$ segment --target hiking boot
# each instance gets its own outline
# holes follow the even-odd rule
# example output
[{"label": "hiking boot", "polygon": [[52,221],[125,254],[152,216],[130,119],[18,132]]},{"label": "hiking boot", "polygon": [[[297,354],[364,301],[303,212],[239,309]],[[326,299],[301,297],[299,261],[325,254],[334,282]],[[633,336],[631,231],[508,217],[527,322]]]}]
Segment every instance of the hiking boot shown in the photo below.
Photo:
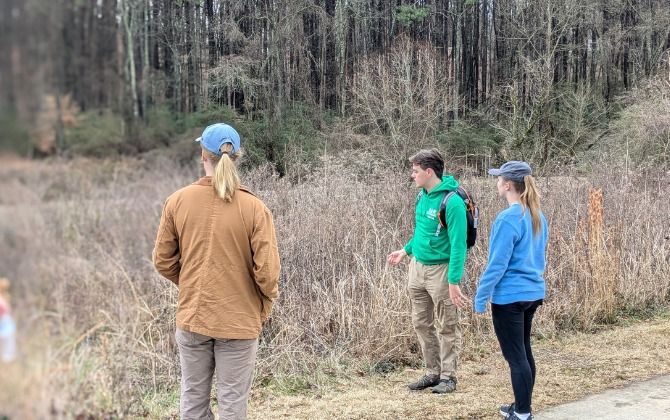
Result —
[{"label": "hiking boot", "polygon": [[507,418],[513,414],[514,414],[515,404],[516,403],[512,403],[508,405],[501,405],[500,408],[500,414],[505,418]]},{"label": "hiking boot", "polygon": [[446,379],[441,379],[437,385],[432,388],[432,392],[438,394],[453,393],[456,389],[456,378],[450,377]]},{"label": "hiking boot", "polygon": [[419,380],[408,385],[408,388],[413,391],[420,390],[437,385],[440,382],[439,375],[431,374],[427,374],[422,376]]}]

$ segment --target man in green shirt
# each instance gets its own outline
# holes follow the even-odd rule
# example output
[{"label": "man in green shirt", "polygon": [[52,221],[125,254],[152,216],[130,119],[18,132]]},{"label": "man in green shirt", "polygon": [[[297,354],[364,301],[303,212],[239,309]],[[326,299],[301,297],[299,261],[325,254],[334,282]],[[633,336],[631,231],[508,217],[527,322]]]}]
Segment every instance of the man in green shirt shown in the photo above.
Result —
[{"label": "man in green shirt", "polygon": [[411,256],[408,287],[411,303],[413,325],[419,340],[427,370],[426,374],[417,381],[408,385],[411,390],[419,390],[432,387],[432,392],[441,394],[455,391],[457,382],[457,364],[462,342],[458,309],[463,307],[466,301],[459,285],[464,275],[464,266],[467,248],[467,223],[465,203],[458,194],[452,194],[447,203],[445,210],[446,228],[441,225],[438,219],[441,201],[449,191],[457,190],[458,182],[450,175],[443,175],[444,161],[438,149],[420,150],[409,159],[412,164],[412,178],[420,192],[416,202],[414,235],[404,248],[388,254],[388,262],[395,267],[407,255]]}]

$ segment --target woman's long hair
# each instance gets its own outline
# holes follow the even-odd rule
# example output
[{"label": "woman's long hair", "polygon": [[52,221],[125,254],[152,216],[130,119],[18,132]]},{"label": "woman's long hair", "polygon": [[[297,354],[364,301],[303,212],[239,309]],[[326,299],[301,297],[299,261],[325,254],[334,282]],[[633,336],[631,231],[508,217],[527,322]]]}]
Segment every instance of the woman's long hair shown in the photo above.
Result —
[{"label": "woman's long hair", "polygon": [[523,182],[510,181],[513,183],[515,189],[520,195],[520,200],[524,210],[528,209],[531,215],[534,236],[538,235],[541,231],[540,210],[540,195],[536,186],[534,178],[530,175],[525,175]]},{"label": "woman's long hair", "polygon": [[224,143],[220,148],[221,156],[218,156],[204,149],[203,150],[207,158],[215,167],[214,174],[212,180],[213,186],[220,197],[226,202],[230,202],[236,191],[240,186],[240,178],[236,168],[235,161],[242,155],[241,150],[232,155],[232,144],[228,143]]}]

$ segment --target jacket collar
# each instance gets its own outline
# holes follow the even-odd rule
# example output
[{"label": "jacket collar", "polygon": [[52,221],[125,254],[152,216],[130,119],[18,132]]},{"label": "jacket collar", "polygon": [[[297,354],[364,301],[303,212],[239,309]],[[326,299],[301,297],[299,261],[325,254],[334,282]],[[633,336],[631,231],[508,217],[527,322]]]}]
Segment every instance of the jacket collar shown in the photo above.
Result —
[{"label": "jacket collar", "polygon": [[200,179],[193,183],[195,185],[208,186],[212,186],[212,177],[210,176],[204,176],[200,178]]},{"label": "jacket collar", "polygon": [[[193,185],[208,186],[212,186],[212,177],[210,176],[203,176],[198,180],[193,183]],[[245,186],[241,185],[240,185],[239,189],[255,196],[256,195]]]}]

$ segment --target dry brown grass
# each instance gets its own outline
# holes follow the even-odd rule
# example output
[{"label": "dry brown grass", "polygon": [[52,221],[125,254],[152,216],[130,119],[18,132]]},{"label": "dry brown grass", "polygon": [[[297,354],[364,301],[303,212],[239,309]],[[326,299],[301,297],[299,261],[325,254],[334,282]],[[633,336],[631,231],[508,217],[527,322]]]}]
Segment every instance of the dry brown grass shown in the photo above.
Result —
[{"label": "dry brown grass", "polygon": [[[150,257],[162,203],[166,195],[197,178],[197,170],[173,170],[171,162],[128,161],[118,162],[85,161],[1,166],[0,171],[0,275],[12,279],[24,358],[17,366],[0,371],[0,408],[28,417],[69,417],[79,414],[127,416],[158,416],[173,411],[179,372],[173,336],[176,289],[154,272]],[[384,261],[388,252],[401,246],[412,234],[414,193],[405,172],[364,160],[349,162],[327,157],[320,169],[296,184],[278,178],[266,167],[244,175],[247,184],[264,199],[275,215],[283,266],[281,294],[272,318],[264,332],[258,362],[256,388],[285,394],[323,386],[359,370],[367,375],[380,361],[389,366],[419,366],[420,358],[410,321],[405,286],[405,267],[389,268]],[[587,330],[623,311],[640,310],[668,302],[670,286],[670,255],[668,199],[670,187],[662,174],[638,174],[601,168],[587,178],[547,178],[538,180],[544,196],[543,207],[552,229],[547,274],[548,298],[536,321],[539,337],[553,337],[557,331]],[[481,240],[468,257],[470,279],[463,287],[471,295],[485,263],[488,228],[503,204],[496,198],[493,181],[468,178],[463,181],[477,198],[483,213]],[[492,353],[490,320],[463,313],[465,360],[477,360]],[[603,189],[601,222],[588,222],[588,188]],[[611,296],[607,284],[614,284],[614,299],[600,309],[600,298]],[[591,232],[597,225],[599,241]],[[485,375],[477,386],[491,379]]]},{"label": "dry brown grass", "polygon": [[[438,419],[499,419],[498,405],[513,401],[507,366],[493,340],[487,340],[486,347],[493,352],[476,360],[467,360],[462,364],[458,391],[452,395],[438,396],[427,390],[418,393],[407,390],[406,384],[421,375],[422,371],[407,369],[385,376],[368,374],[335,379],[331,383],[298,395],[293,396],[270,394],[259,388],[255,393],[250,411],[252,419],[277,418],[306,419],[332,418],[345,419],[400,419],[415,418]],[[559,337],[535,342],[534,349],[538,372],[534,396],[534,408],[536,412],[548,407],[577,399],[604,389],[620,387],[627,383],[670,372],[670,320],[666,318],[630,326],[607,330],[594,334],[577,333],[563,334]]]}]

